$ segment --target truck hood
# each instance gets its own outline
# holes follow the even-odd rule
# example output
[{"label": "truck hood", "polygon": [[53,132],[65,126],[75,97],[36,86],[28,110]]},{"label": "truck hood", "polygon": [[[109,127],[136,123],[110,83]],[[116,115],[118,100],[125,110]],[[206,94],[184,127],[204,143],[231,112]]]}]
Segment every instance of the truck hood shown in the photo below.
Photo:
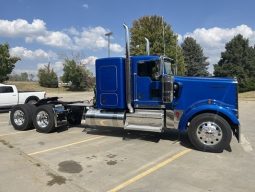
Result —
[{"label": "truck hood", "polygon": [[174,102],[177,108],[184,109],[189,106],[193,105],[199,101],[209,100],[208,99],[217,101],[224,104],[224,105],[234,109],[238,108],[238,98],[237,80],[230,78],[211,78],[205,77],[207,78],[201,77],[184,77],[174,76],[174,83],[177,83],[180,87],[178,92],[179,92],[178,96],[175,98]]}]

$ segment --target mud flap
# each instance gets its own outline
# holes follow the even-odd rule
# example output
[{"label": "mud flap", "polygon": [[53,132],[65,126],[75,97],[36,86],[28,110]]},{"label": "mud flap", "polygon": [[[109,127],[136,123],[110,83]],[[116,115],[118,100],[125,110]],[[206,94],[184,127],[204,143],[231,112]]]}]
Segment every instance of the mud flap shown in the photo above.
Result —
[{"label": "mud flap", "polygon": [[236,140],[240,143],[241,138],[240,140],[241,133],[239,132],[241,132],[240,127],[240,125],[236,125],[238,126],[234,126],[232,129],[234,136],[238,139]]}]

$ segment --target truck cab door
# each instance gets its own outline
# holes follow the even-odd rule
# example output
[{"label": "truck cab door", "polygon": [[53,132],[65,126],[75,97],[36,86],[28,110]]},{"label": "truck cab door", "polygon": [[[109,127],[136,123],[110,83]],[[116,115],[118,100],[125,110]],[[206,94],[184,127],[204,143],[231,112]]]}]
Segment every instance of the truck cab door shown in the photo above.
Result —
[{"label": "truck cab door", "polygon": [[159,108],[162,104],[162,88],[160,70],[160,60],[148,60],[146,61],[138,61],[135,66],[135,71],[133,80],[134,86],[134,107],[137,108]]},{"label": "truck cab door", "polygon": [[3,85],[5,86],[0,86],[0,107],[6,107],[16,105],[18,100],[18,93],[14,91],[13,87],[11,86]]}]

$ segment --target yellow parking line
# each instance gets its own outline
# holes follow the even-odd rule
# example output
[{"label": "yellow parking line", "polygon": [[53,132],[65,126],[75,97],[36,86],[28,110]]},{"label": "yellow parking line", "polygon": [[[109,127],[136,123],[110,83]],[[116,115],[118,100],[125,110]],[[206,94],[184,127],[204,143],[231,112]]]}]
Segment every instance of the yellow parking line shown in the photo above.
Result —
[{"label": "yellow parking line", "polygon": [[2,134],[1,133],[0,137],[6,136],[19,134],[24,133],[30,132],[31,131],[35,131],[33,130],[29,130],[27,131],[21,131],[12,133]]},{"label": "yellow parking line", "polygon": [[105,137],[106,136],[97,136],[99,137],[94,137],[90,138],[80,141],[64,145],[56,147],[43,150],[27,154],[30,155],[34,155],[43,153],[55,150],[64,148],[79,144],[84,143],[90,141],[91,141]]},{"label": "yellow parking line", "polygon": [[116,192],[122,189],[135,182],[152,173],[163,167],[177,159],[191,151],[191,149],[186,149],[165,160],[145,171],[128,180],[124,182],[112,189],[107,192]]}]

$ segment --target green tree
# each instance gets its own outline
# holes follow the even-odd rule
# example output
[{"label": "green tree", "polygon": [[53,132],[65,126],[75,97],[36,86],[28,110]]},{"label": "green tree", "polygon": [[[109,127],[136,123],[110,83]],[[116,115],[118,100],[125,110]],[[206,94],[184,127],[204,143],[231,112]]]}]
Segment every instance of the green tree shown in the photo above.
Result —
[{"label": "green tree", "polygon": [[40,68],[38,72],[39,84],[44,87],[57,88],[58,86],[58,79],[57,75],[54,71],[50,66],[50,62],[47,66],[46,64],[43,68]]},{"label": "green tree", "polygon": [[94,78],[93,78],[91,73],[81,65],[81,63],[76,61],[73,59],[65,59],[64,66],[64,73],[62,77],[62,81],[65,82],[72,82],[71,89],[76,90],[81,90],[85,89],[87,90],[93,87],[94,85]]},{"label": "green tree", "polygon": [[255,52],[254,47],[249,46],[249,40],[244,38],[243,36],[239,34],[239,35],[235,36],[231,41],[227,43],[225,47],[225,51],[221,53],[221,58],[218,63],[219,64],[214,65],[214,75],[220,77],[236,77],[239,83],[239,87],[241,92],[244,91],[254,90],[255,88]]},{"label": "green tree", "polygon": [[196,42],[196,40],[191,37],[186,37],[184,41],[181,46],[183,51],[184,58],[184,62],[186,67],[186,74],[184,75],[191,76],[208,76],[209,74],[207,70],[209,63],[205,60],[207,60],[207,57],[204,56],[203,50],[200,45]]},{"label": "green tree", "polygon": [[[177,35],[175,35],[170,25],[165,22],[162,17],[154,15],[156,16],[145,16],[138,19],[133,22],[133,25],[130,31],[131,33],[131,42],[130,46],[132,55],[142,55],[146,54],[146,46],[145,37],[149,39],[150,43],[150,54],[155,55],[164,55],[164,42],[165,44],[165,55],[175,60],[176,65],[177,63],[178,74],[183,76],[185,70],[184,61],[182,51],[178,44]],[[163,38],[163,27],[164,29],[164,41]]]},{"label": "green tree", "polygon": [[7,44],[0,44],[0,83],[5,81],[8,80],[8,75],[11,73],[15,66],[15,63],[21,59],[18,57],[14,57],[10,56],[9,49],[9,45]]}]

